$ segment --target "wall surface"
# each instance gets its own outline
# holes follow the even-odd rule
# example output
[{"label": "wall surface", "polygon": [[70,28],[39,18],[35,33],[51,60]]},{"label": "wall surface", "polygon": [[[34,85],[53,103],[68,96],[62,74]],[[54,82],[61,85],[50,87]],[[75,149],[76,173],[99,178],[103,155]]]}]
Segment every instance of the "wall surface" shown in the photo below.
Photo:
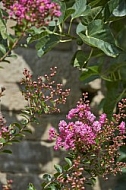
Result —
[{"label": "wall surface", "polygon": [[[56,79],[57,83],[62,82],[65,88],[70,88],[71,92],[66,105],[61,106],[61,113],[57,114],[45,115],[44,114],[40,121],[40,124],[36,125],[29,126],[33,133],[30,135],[27,134],[25,138],[19,143],[13,144],[10,148],[14,154],[0,154],[0,180],[1,184],[6,183],[6,179],[13,179],[13,185],[12,190],[26,190],[29,183],[32,182],[38,190],[41,190],[40,183],[42,178],[42,174],[46,172],[52,173],[54,171],[53,167],[54,163],[60,163],[65,152],[55,152],[53,149],[53,143],[48,142],[48,129],[52,126],[56,126],[61,119],[65,119],[65,117],[70,108],[74,107],[79,99],[82,95],[82,91],[89,91],[89,95],[93,97],[92,105],[94,108],[94,110],[97,114],[97,103],[101,100],[103,96],[100,90],[101,86],[100,80],[97,80],[88,86],[84,86],[83,82],[79,82],[79,71],[70,65],[70,60],[75,50],[75,46],[71,43],[58,46],[56,49],[45,55],[41,58],[38,58],[36,51],[32,46],[28,48],[23,48],[19,47],[13,52],[17,54],[17,58],[10,58],[11,63],[0,63],[0,66],[4,66],[4,69],[0,69],[0,86],[4,86],[6,88],[5,95],[1,100],[1,107],[2,113],[6,119],[7,125],[20,119],[20,112],[24,107],[27,103],[24,99],[20,91],[20,82],[23,76],[22,71],[23,73],[24,68],[28,68],[32,73],[35,78],[40,75],[48,74],[50,67],[57,66],[57,72]],[[112,177],[111,183],[104,182],[100,180],[98,180],[94,190],[108,190],[113,189],[115,182]],[[0,190],[2,188],[0,185]]]}]

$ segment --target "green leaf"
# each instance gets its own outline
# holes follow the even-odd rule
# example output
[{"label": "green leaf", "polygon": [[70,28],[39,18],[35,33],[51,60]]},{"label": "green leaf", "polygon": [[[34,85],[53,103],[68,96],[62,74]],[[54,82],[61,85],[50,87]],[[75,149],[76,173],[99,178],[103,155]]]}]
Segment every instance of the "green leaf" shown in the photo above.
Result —
[{"label": "green leaf", "polygon": [[[97,65],[96,66],[92,66],[84,69],[84,71],[82,73],[80,77],[80,80],[85,81],[87,79],[90,78],[90,81],[92,81],[92,77],[98,78],[99,77],[99,67]],[[91,77],[91,78],[90,77]]]},{"label": "green leaf", "polygon": [[12,151],[10,150],[6,150],[6,149],[1,152],[5,153],[12,154]]},{"label": "green leaf", "polygon": [[104,16],[105,20],[107,20],[112,16],[114,15],[112,14],[114,10],[118,5],[120,0],[111,0],[107,2],[104,9]]},{"label": "green leaf", "polygon": [[101,0],[93,0],[95,1],[91,1],[89,4],[89,6],[93,7],[97,5]]},{"label": "green leaf", "polygon": [[70,14],[72,14],[76,11],[74,9],[70,8],[66,10],[64,18],[64,21],[72,15]]},{"label": "green leaf", "polygon": [[126,162],[126,153],[121,151],[119,151],[120,155],[118,159],[119,162]]},{"label": "green leaf", "polygon": [[74,55],[71,61],[71,64],[75,67],[83,68],[87,61],[89,54],[88,56],[88,52],[87,54],[82,51],[83,50],[78,50]]},{"label": "green leaf", "polygon": [[109,119],[111,119],[113,112],[113,111],[117,104],[121,99],[125,97],[126,93],[126,89],[122,89],[122,82],[117,81],[115,82],[106,82],[107,92],[105,96],[104,104],[103,106],[103,110],[107,115]]},{"label": "green leaf", "polygon": [[79,33],[82,32],[86,31],[87,27],[88,26],[83,25],[81,22],[77,25],[76,32],[79,36]]},{"label": "green leaf", "polygon": [[0,44],[0,50],[4,56],[5,52],[6,54],[6,49],[3,44]]},{"label": "green leaf", "polygon": [[48,182],[50,182],[52,178],[51,175],[46,173],[46,174],[43,175],[43,179],[47,181]]},{"label": "green leaf", "polygon": [[93,21],[89,24],[85,33],[81,32],[78,34],[83,41],[90,46],[96,47],[100,49],[106,54],[109,56],[114,57],[116,57],[119,53],[119,51],[115,45],[115,41],[113,35],[112,35],[110,30],[108,26],[102,22],[103,21],[98,19]]},{"label": "green leaf", "polygon": [[72,166],[72,162],[69,158],[65,157],[65,160],[69,166],[70,168]]},{"label": "green leaf", "polygon": [[62,173],[62,167],[60,165],[56,164],[55,163],[54,167],[57,171],[58,173]]},{"label": "green leaf", "polygon": [[87,25],[91,22],[93,21],[91,20],[95,20],[97,16],[98,16],[102,9],[102,7],[100,6],[96,7],[95,7],[91,9],[90,6],[87,12],[86,10],[85,13],[81,18],[81,20],[82,24]]},{"label": "green leaf", "polygon": [[119,32],[116,39],[117,39],[118,46],[126,52],[126,23],[120,32]]},{"label": "green leaf", "polygon": [[47,35],[48,37],[48,32],[47,31],[43,31],[43,32],[32,35],[34,36],[29,36],[27,39],[27,43],[31,43],[35,41],[39,41],[38,40],[46,37]]},{"label": "green leaf", "polygon": [[73,6],[72,5],[72,9],[73,9],[76,11],[71,15],[72,19],[72,20],[76,18],[81,16],[86,9],[86,2],[87,4],[86,0],[76,0]]},{"label": "green leaf", "polygon": [[60,42],[60,37],[54,34],[51,34],[47,37],[45,37],[39,40],[39,41],[36,45],[37,52],[39,57],[40,57],[49,51],[54,47]]},{"label": "green leaf", "polygon": [[3,11],[5,10],[0,9],[0,32],[3,39],[6,39],[7,37],[7,32],[6,25],[4,19],[2,19],[3,17]]},{"label": "green leaf", "polygon": [[119,17],[126,16],[126,0],[120,0],[119,4],[118,5],[113,11],[113,15],[117,17]]},{"label": "green leaf", "polygon": [[2,144],[6,142],[6,140],[5,139],[1,137],[0,139],[0,143],[2,143]]},{"label": "green leaf", "polygon": [[34,184],[30,183],[27,189],[28,190],[36,190],[36,188],[32,185]]},{"label": "green leaf", "polygon": [[24,132],[32,134],[32,131],[30,129],[26,129],[22,131]]}]

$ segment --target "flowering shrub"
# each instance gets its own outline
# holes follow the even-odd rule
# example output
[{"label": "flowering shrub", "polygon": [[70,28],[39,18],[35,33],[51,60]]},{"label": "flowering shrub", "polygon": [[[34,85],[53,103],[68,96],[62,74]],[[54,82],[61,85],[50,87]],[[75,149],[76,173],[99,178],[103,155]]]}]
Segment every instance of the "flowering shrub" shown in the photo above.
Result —
[{"label": "flowering shrub", "polygon": [[[84,100],[80,100],[75,108],[69,111],[66,120],[61,120],[59,124],[59,130],[58,132],[52,127],[49,132],[50,140],[56,140],[55,149],[63,148],[69,152],[68,156],[65,160],[67,164],[64,166],[54,165],[57,172],[52,176],[48,174],[43,175],[45,182],[41,185],[45,189],[50,190],[58,189],[71,190],[71,188],[75,190],[85,189],[85,184],[92,184],[96,176],[106,176],[110,173],[116,174],[121,171],[121,168],[126,166],[124,162],[118,162],[119,154],[118,152],[121,146],[125,145],[125,113],[126,101],[124,98],[118,106],[119,113],[112,116],[113,110],[119,100],[126,96],[125,81],[126,60],[125,53],[126,49],[125,44],[125,30],[124,23],[126,14],[125,9],[125,0],[119,1],[115,0],[107,1],[99,1],[94,0],[90,1],[82,0],[57,1],[45,0],[1,0],[3,6],[0,11],[0,61],[7,61],[6,58],[11,55],[11,51],[15,48],[22,37],[27,34],[26,41],[28,43],[37,42],[35,46],[40,57],[49,51],[56,45],[62,42],[75,41],[80,47],[75,53],[72,59],[72,65],[79,68],[82,72],[81,79],[88,82],[99,77],[105,81],[107,91],[103,106],[105,113],[100,115],[99,119],[92,113],[88,101]],[[14,123],[7,126],[4,117],[0,114],[0,150],[9,153],[9,151],[4,149],[5,145],[18,141],[18,137],[23,136],[23,132],[28,132],[27,125],[31,122],[35,121],[37,115],[59,111],[58,105],[66,102],[66,98],[69,94],[69,90],[63,91],[61,84],[56,84],[52,78],[56,72],[56,68],[52,68],[49,76],[45,74],[44,78],[38,77],[37,81],[33,81],[30,73],[26,68],[24,71],[24,76],[22,83],[24,86],[22,92],[25,98],[28,102],[28,106],[23,110],[24,118],[20,123]],[[9,18],[16,21],[16,25],[14,28],[15,36],[8,34],[6,23]],[[89,55],[80,48],[84,44],[89,45]],[[77,22],[75,35],[73,37],[72,24],[75,18]],[[5,190],[11,190],[11,182],[2,187]],[[67,30],[64,26],[67,19],[71,20]],[[111,56],[110,63],[106,64],[105,59]],[[34,186],[30,184],[28,190],[35,190]],[[91,65],[89,61],[95,58],[95,62]],[[2,95],[3,90],[2,88],[0,95]]]}]

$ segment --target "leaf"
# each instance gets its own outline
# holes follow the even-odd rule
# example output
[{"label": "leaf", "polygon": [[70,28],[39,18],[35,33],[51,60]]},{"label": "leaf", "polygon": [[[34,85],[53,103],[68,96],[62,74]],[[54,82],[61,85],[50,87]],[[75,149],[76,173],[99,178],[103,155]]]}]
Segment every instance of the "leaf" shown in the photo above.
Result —
[{"label": "leaf", "polygon": [[30,183],[27,189],[28,190],[36,190],[32,183]]},{"label": "leaf", "polygon": [[83,50],[80,50],[76,51],[76,52],[73,57],[71,61],[71,64],[75,67],[83,68],[88,58],[88,52],[87,54],[82,51]]},{"label": "leaf", "polygon": [[68,158],[66,156],[65,160],[69,166],[70,168],[72,165],[72,161]]},{"label": "leaf", "polygon": [[120,0],[118,5],[113,11],[113,15],[117,17],[119,17],[126,16],[126,0]]},{"label": "leaf", "polygon": [[120,0],[111,0],[107,2],[104,9],[104,16],[105,20],[107,20],[114,15],[112,14],[114,10],[118,5]]},{"label": "leaf", "polygon": [[97,16],[98,16],[102,9],[102,6],[97,6],[99,7],[95,7],[91,9],[90,7],[88,10],[89,11],[86,11],[84,15],[81,17],[81,21],[83,25],[87,25],[91,22],[93,21],[91,20],[95,20]]},{"label": "leaf", "polygon": [[66,10],[64,18],[64,21],[72,15],[70,14],[72,14],[76,11],[74,9],[70,8]]},{"label": "leaf", "polygon": [[62,167],[60,165],[56,164],[55,163],[54,167],[58,173],[62,173]]},{"label": "leaf", "polygon": [[[89,77],[93,77],[98,78],[99,76],[99,67],[97,66],[91,66],[86,68],[85,68],[80,77],[80,80],[83,81],[84,81],[88,78],[90,78],[90,81],[92,81],[92,78]],[[88,80],[88,82],[89,82],[89,81]]]},{"label": "leaf", "polygon": [[43,32],[32,35],[34,36],[29,36],[27,39],[27,43],[31,43],[38,40],[42,38],[46,38],[44,37],[48,36],[48,32],[47,31],[43,31]]},{"label": "leaf", "polygon": [[24,132],[32,134],[32,131],[30,129],[26,129],[22,131]]},{"label": "leaf", "polygon": [[120,32],[119,32],[116,39],[117,39],[118,46],[125,51],[126,51],[126,23]]},{"label": "leaf", "polygon": [[126,89],[123,89],[122,91],[121,85],[122,87],[122,82],[117,81],[115,82],[106,82],[107,92],[105,96],[104,104],[103,106],[103,110],[107,115],[109,119],[111,119],[113,112],[113,111],[117,104],[121,99],[125,97],[126,93]]},{"label": "leaf", "polygon": [[89,6],[93,7],[97,5],[101,0],[93,0],[95,1],[91,1],[89,4]]},{"label": "leaf", "polygon": [[10,150],[9,150],[6,149],[1,152],[5,153],[12,154],[12,151]]},{"label": "leaf", "polygon": [[6,49],[3,44],[0,44],[0,50],[4,56],[5,52],[6,54]]},{"label": "leaf", "polygon": [[50,182],[52,178],[51,175],[46,173],[46,174],[43,175],[43,179],[47,181],[48,182]]},{"label": "leaf", "polygon": [[87,27],[88,26],[83,25],[81,22],[77,25],[76,32],[79,36],[79,33],[82,32],[86,31]]},{"label": "leaf", "polygon": [[81,32],[78,34],[83,41],[90,46],[96,47],[100,49],[106,54],[109,56],[114,57],[116,57],[119,53],[119,51],[115,45],[115,41],[108,26],[102,22],[103,21],[98,19],[93,21],[89,24],[85,33]]},{"label": "leaf", "polygon": [[49,51],[60,42],[60,37],[54,34],[51,34],[47,37],[45,37],[39,40],[39,41],[36,45],[37,52],[39,57],[40,57]]},{"label": "leaf", "polygon": [[0,143],[2,143],[2,144],[6,142],[6,140],[5,139],[1,137],[0,139]]},{"label": "leaf", "polygon": [[76,11],[71,15],[72,19],[72,20],[76,18],[81,16],[86,9],[86,2],[87,4],[86,0],[76,0],[73,6],[72,5],[72,9],[73,9]]},{"label": "leaf", "polygon": [[6,23],[5,25],[3,18],[2,20],[3,15],[3,11],[4,10],[0,9],[0,32],[3,39],[6,39],[7,38],[7,34]]}]

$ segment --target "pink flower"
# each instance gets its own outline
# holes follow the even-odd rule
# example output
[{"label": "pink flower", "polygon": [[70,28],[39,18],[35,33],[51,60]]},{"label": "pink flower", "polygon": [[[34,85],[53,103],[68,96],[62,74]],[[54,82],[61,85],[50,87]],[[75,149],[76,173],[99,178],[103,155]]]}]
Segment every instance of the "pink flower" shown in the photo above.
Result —
[{"label": "pink flower", "polygon": [[98,121],[94,121],[93,125],[93,129],[96,133],[97,132],[101,130],[101,123]]},{"label": "pink flower", "polygon": [[121,134],[125,134],[125,123],[126,122],[122,121],[119,126],[120,135]]},{"label": "pink flower", "polygon": [[54,128],[52,126],[49,130],[49,140],[54,140],[52,139],[56,138],[56,132]]},{"label": "pink flower", "polygon": [[103,114],[101,114],[99,118],[99,122],[102,124],[104,124],[107,116],[106,115],[104,112]]}]

